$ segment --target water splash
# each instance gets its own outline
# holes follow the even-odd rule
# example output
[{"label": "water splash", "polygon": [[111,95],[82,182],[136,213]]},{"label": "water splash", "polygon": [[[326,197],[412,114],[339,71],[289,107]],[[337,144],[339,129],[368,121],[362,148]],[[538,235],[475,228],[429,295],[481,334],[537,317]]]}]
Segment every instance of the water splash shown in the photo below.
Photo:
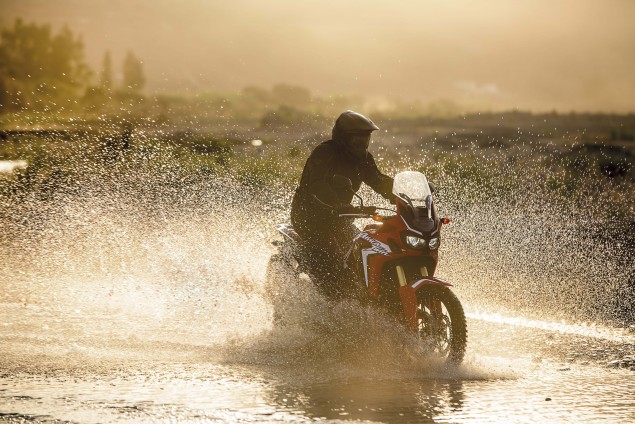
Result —
[{"label": "water splash", "polygon": [[[16,312],[2,317],[8,337],[18,341],[23,328],[32,328],[32,338],[23,343],[57,342],[57,350],[48,346],[41,351],[74,352],[80,357],[101,352],[100,345],[113,347],[112,354],[142,358],[157,350],[167,358],[174,351],[187,358],[302,367],[307,361],[320,364],[316,369],[335,369],[333,376],[355,370],[365,376],[390,371],[403,376],[414,369],[429,376],[435,364],[421,360],[413,339],[375,311],[348,304],[327,305],[307,286],[298,293],[283,294],[296,325],[284,327],[271,326],[272,304],[263,285],[274,224],[285,221],[293,187],[275,178],[264,183],[245,177],[247,166],[222,172],[193,163],[188,169],[173,164],[177,150],[140,143],[128,158],[104,166],[73,156],[74,178],[48,194],[3,195],[3,260],[0,266],[1,301]],[[610,221],[597,197],[551,197],[532,166],[519,175],[517,167],[507,167],[475,179],[461,179],[471,166],[401,158],[392,164],[393,169],[421,169],[433,176],[441,189],[438,196],[441,212],[452,217],[454,223],[445,229],[438,273],[456,282],[456,291],[470,309],[483,311],[472,318],[492,317],[501,306],[513,312],[508,323],[538,325],[534,315],[571,322],[563,331],[577,332],[576,322],[597,320],[617,324],[614,299],[627,289],[633,266],[626,261],[630,251],[626,241],[601,232],[601,224]],[[374,194],[364,191],[369,203],[379,200]],[[632,311],[617,317],[631,319]]]}]

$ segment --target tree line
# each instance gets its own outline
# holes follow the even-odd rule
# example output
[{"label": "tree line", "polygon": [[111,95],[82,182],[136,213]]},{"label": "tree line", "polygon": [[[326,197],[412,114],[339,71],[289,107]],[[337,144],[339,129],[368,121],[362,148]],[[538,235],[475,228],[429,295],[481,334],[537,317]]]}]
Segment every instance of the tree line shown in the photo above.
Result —
[{"label": "tree line", "polygon": [[[99,76],[85,63],[84,44],[81,36],[74,34],[66,25],[55,33],[48,24],[26,23],[17,17],[12,27],[3,29],[0,33],[0,113],[12,111],[27,110],[60,111],[78,106],[95,108],[117,98],[139,97],[146,80],[143,70],[143,62],[132,52],[128,50],[121,68],[121,81],[117,85],[115,81],[111,53],[106,51]],[[94,83],[96,75],[98,82]]]}]

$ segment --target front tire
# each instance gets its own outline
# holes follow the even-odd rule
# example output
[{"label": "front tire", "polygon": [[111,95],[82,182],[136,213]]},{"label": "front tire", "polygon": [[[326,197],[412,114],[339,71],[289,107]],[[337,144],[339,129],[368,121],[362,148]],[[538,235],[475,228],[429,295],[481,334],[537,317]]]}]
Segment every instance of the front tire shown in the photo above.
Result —
[{"label": "front tire", "polygon": [[460,364],[464,357],[467,345],[467,325],[463,308],[457,297],[448,287],[440,286],[427,286],[420,289],[417,293],[417,316],[418,334],[433,353],[442,357],[449,363]]}]

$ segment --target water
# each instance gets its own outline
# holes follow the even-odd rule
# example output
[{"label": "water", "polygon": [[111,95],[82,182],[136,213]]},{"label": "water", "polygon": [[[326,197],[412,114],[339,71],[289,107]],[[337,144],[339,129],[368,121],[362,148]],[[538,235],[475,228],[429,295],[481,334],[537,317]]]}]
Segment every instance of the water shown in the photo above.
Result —
[{"label": "water", "polygon": [[[581,335],[567,327],[548,329],[513,324],[504,320],[478,315],[469,320],[471,348],[466,363],[456,370],[432,363],[421,365],[413,357],[399,356],[399,350],[360,349],[341,341],[335,342],[316,332],[307,335],[300,329],[264,329],[253,334],[213,344],[214,334],[198,339],[188,328],[201,325],[197,322],[158,325],[153,321],[130,323],[137,331],[128,335],[125,320],[114,322],[110,314],[78,312],[69,315],[51,308],[2,304],[3,355],[0,388],[1,417],[6,420],[90,422],[143,422],[308,421],[316,419],[391,422],[598,422],[631,422],[635,416],[635,381],[632,370],[607,366],[610,359],[633,353],[633,334],[607,336],[602,328]],[[338,350],[306,349],[322,342]]]},{"label": "water", "polygon": [[[0,317],[0,419],[9,422],[303,422],[315,420],[381,422],[631,422],[635,420],[635,332],[607,312],[614,291],[626,274],[620,258],[598,261],[593,250],[577,248],[594,246],[570,226],[560,231],[534,232],[546,214],[562,213],[558,205],[541,210],[499,205],[497,219],[489,219],[494,208],[462,209],[450,192],[440,194],[443,207],[454,212],[454,224],[446,229],[439,273],[457,281],[456,292],[464,302],[468,318],[468,352],[464,364],[454,369],[422,356],[413,337],[373,310],[350,303],[328,304],[301,281],[283,287],[292,325],[273,326],[272,303],[263,281],[269,255],[273,224],[284,219],[289,192],[239,184],[232,177],[190,178],[183,174],[150,169],[112,180],[90,172],[81,193],[70,191],[52,198],[12,200],[3,211]],[[546,273],[532,274],[532,267],[557,253],[562,261],[549,265]],[[601,275],[604,290],[585,295],[588,282],[597,282]],[[518,225],[498,236],[500,216]],[[526,238],[543,246],[543,257],[522,242]],[[521,246],[516,256],[505,254],[511,242]]]},{"label": "water", "polygon": [[0,174],[6,174],[14,172],[14,170],[19,169],[25,169],[28,165],[26,161],[20,160],[15,161],[11,160],[0,160]]}]

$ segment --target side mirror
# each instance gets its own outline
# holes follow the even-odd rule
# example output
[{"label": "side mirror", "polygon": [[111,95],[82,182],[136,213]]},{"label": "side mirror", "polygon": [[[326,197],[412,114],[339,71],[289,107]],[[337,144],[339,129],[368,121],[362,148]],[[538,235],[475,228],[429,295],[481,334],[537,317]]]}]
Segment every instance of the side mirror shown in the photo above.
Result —
[{"label": "side mirror", "polygon": [[337,174],[333,176],[333,187],[351,192],[353,192],[354,191],[352,185],[352,181],[348,178]]},{"label": "side mirror", "polygon": [[434,183],[429,181],[428,183],[431,193],[435,193],[437,191],[436,186]]}]

